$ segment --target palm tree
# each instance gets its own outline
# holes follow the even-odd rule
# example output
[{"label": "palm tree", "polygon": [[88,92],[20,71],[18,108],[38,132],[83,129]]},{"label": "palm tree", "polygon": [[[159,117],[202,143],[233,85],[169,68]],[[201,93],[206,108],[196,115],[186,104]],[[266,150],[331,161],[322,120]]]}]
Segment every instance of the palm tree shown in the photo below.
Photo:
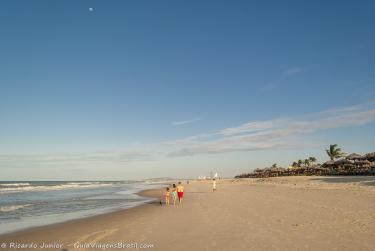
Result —
[{"label": "palm tree", "polygon": [[309,167],[310,165],[310,163],[309,159],[305,159],[304,162],[305,166]]},{"label": "palm tree", "polygon": [[330,148],[325,150],[328,156],[329,156],[332,161],[333,161],[337,158],[339,158],[345,156],[345,153],[342,152],[342,149],[337,147],[339,145],[335,144],[332,144],[334,145],[330,145]]},{"label": "palm tree", "polygon": [[314,163],[318,160],[314,157],[309,157],[309,161],[312,163]]},{"label": "palm tree", "polygon": [[297,163],[298,167],[301,167],[303,163],[303,162],[300,158]]},{"label": "palm tree", "polygon": [[276,168],[277,166],[277,164],[275,162],[272,166],[272,168]]},{"label": "palm tree", "polygon": [[298,167],[298,163],[297,162],[293,162],[292,165],[292,167],[295,167],[293,168]]}]

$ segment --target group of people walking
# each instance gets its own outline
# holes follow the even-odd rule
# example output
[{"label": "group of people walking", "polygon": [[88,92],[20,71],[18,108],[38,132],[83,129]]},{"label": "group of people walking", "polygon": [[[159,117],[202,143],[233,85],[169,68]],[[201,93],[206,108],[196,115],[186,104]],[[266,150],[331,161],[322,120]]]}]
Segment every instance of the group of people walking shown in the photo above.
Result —
[{"label": "group of people walking", "polygon": [[178,182],[178,185],[174,184],[173,183],[172,188],[167,187],[165,192],[164,195],[165,203],[166,205],[170,205],[170,201],[172,198],[173,205],[176,205],[177,197],[180,205],[182,202],[182,201],[184,193],[184,188],[181,182]]},{"label": "group of people walking", "polygon": [[[176,184],[173,184],[171,188],[169,187],[167,187],[165,192],[164,193],[164,200],[166,205],[169,206],[172,200],[173,205],[177,205],[176,204],[178,198],[178,203],[181,204],[182,202],[183,197],[184,193],[184,187],[181,182],[178,182],[178,183],[177,187]],[[212,191],[215,192],[216,190],[216,181],[215,177],[212,181]],[[162,204],[161,200],[160,203],[161,204]],[[189,182],[186,183],[189,184]]]}]

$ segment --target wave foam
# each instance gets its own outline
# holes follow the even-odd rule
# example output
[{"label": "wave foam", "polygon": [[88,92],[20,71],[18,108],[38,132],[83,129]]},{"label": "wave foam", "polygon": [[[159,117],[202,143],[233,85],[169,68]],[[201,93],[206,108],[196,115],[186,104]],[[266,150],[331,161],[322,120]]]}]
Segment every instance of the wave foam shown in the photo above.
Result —
[{"label": "wave foam", "polygon": [[28,185],[18,186],[10,187],[12,186],[7,186],[3,188],[0,187],[0,193],[22,192],[29,191],[45,191],[52,190],[73,189],[91,188],[107,186],[111,186],[114,184],[112,183],[111,183],[89,182],[68,182],[70,183],[55,185],[48,185],[42,186],[44,185],[34,186]]},{"label": "wave foam", "polygon": [[28,186],[31,184],[27,183],[3,183],[5,184],[0,184],[0,186],[11,187],[24,186]]},{"label": "wave foam", "polygon": [[0,208],[0,212],[9,212],[13,211],[26,207],[33,205],[31,204],[26,204],[22,205],[18,205],[2,206]]}]

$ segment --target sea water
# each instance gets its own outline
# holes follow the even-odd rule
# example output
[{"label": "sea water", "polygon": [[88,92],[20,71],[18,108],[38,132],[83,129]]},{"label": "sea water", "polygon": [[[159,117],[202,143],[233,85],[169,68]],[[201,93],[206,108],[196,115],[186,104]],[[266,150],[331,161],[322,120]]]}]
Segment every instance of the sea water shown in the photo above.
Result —
[{"label": "sea water", "polygon": [[21,181],[16,181],[12,182],[6,181],[0,181],[0,234],[27,228],[65,221],[132,207],[152,201],[152,199],[139,196],[135,193],[145,189],[160,187],[159,183],[144,181]]}]

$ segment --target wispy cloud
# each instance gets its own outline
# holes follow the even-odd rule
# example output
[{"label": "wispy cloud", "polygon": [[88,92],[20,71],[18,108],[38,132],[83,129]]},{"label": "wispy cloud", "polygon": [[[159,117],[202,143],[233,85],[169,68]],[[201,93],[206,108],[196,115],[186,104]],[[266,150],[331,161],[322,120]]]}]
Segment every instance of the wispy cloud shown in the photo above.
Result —
[{"label": "wispy cloud", "polygon": [[216,134],[220,135],[229,136],[244,133],[254,132],[258,131],[262,131],[274,127],[276,123],[280,122],[282,121],[274,120],[270,120],[266,121],[261,121],[249,122],[241,125],[237,127],[230,128],[226,128],[221,130]]},{"label": "wispy cloud", "polygon": [[125,151],[100,151],[80,153],[60,153],[38,154],[4,154],[0,155],[0,163],[11,165],[15,163],[27,163],[31,164],[44,165],[66,164],[83,165],[88,165],[95,162],[98,163],[123,163],[135,161],[143,161],[152,159],[154,157],[149,153],[132,150],[127,150]]},{"label": "wispy cloud", "polygon": [[375,109],[373,104],[366,104],[332,109],[316,113],[295,117],[278,118],[269,120],[259,121],[253,121],[215,131],[192,136],[184,138],[150,144],[140,144],[121,150],[69,154],[65,153],[33,155],[23,155],[19,154],[7,155],[0,155],[0,165],[16,167],[33,166],[57,166],[61,165],[78,166],[90,166],[93,164],[100,164],[103,166],[110,164],[123,165],[129,162],[140,161],[150,161],[166,157],[190,156],[204,154],[218,154],[230,152],[249,151],[267,150],[300,148],[306,146],[305,135],[312,134],[319,131],[339,128],[360,126],[375,122]]},{"label": "wispy cloud", "polygon": [[[223,129],[212,134],[218,136],[215,138],[209,138],[192,141],[186,141],[184,146],[180,143],[180,148],[170,153],[169,156],[180,156],[202,154],[209,154],[238,151],[249,151],[286,148],[296,147],[299,142],[303,144],[303,140],[300,136],[314,133],[318,131],[346,127],[351,127],[364,125],[375,121],[375,108],[365,108],[361,106],[353,106],[339,109],[335,109],[305,116],[296,118],[286,118],[264,121],[258,121],[246,123],[235,127]],[[289,144],[291,139],[293,139],[293,144]]]},{"label": "wispy cloud", "polygon": [[296,66],[287,69],[281,72],[279,76],[265,84],[261,89],[262,90],[270,90],[275,88],[280,85],[288,79],[296,75],[304,73],[310,69],[307,67]]},{"label": "wispy cloud", "polygon": [[193,123],[201,120],[201,118],[195,118],[193,119],[181,121],[177,121],[170,123],[174,126],[178,126],[192,123]]},{"label": "wispy cloud", "polygon": [[294,67],[287,69],[280,75],[285,77],[294,75],[302,73],[307,71],[307,67]]}]

